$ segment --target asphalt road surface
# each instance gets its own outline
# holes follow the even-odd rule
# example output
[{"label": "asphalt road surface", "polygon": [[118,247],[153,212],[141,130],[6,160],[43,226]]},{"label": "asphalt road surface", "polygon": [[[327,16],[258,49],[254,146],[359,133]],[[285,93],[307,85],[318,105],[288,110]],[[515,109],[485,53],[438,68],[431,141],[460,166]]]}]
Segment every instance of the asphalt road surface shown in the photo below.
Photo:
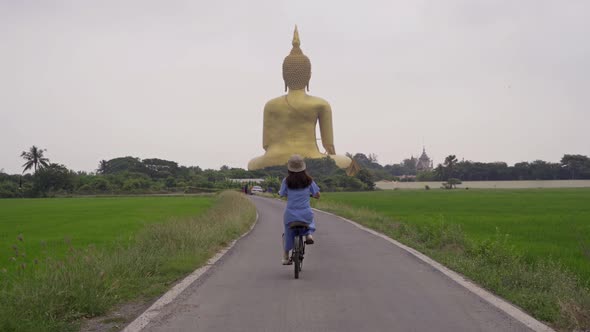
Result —
[{"label": "asphalt road surface", "polygon": [[334,216],[316,212],[317,231],[315,235],[316,243],[307,247],[301,279],[294,280],[292,266],[281,266],[281,245],[283,202],[260,197],[252,197],[259,214],[259,221],[255,228],[198,281],[189,287],[172,303],[164,309],[143,331],[387,331],[530,331],[527,327],[481,299],[433,268],[396,246]]}]

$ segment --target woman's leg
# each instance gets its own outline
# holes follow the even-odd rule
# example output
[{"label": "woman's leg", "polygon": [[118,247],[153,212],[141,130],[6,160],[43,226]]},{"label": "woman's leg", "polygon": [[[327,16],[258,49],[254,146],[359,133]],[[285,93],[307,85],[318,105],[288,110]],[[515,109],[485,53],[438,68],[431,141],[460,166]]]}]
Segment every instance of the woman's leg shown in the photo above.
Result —
[{"label": "woman's leg", "polygon": [[291,264],[291,261],[289,256],[289,252],[293,247],[293,233],[291,229],[286,226],[285,227],[284,232],[282,236],[283,244],[282,248],[283,254],[282,264],[287,265]]},{"label": "woman's leg", "polygon": [[287,265],[290,263],[289,260],[289,251],[285,251],[285,234],[282,234],[282,243],[281,247],[282,257],[282,263],[283,265]]},{"label": "woman's leg", "polygon": [[294,241],[294,232],[290,228],[285,225],[284,228],[284,250],[287,252],[293,249]]},{"label": "woman's leg", "polygon": [[306,233],[306,235],[308,235],[312,234],[316,231],[316,227],[315,220],[312,220],[312,222],[308,224],[308,229]]},{"label": "woman's leg", "polygon": [[308,229],[305,234],[306,240],[306,244],[314,244],[314,240],[311,234],[313,234],[314,233],[316,229],[315,220],[311,220],[313,221],[309,224]]}]

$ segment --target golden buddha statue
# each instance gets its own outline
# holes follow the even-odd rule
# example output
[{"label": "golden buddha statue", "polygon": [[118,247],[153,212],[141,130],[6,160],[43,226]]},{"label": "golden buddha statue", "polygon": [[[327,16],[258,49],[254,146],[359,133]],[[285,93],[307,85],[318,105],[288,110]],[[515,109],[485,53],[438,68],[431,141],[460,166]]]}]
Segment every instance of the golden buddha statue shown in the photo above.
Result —
[{"label": "golden buddha statue", "polygon": [[[283,77],[287,94],[267,102],[264,108],[263,137],[263,146],[265,154],[250,161],[248,165],[248,170],[254,170],[272,166],[285,165],[290,157],[294,154],[298,154],[306,158],[323,158],[327,156],[333,159],[340,168],[348,168],[352,160],[346,156],[336,154],[333,139],[332,112],[329,103],[323,99],[306,94],[305,88],[309,91],[309,83],[311,76],[311,64],[309,58],[305,56],[300,48],[300,42],[297,27],[295,27],[291,52],[283,61]],[[318,150],[316,135],[316,126],[319,122],[322,144],[327,153],[322,153]]]}]

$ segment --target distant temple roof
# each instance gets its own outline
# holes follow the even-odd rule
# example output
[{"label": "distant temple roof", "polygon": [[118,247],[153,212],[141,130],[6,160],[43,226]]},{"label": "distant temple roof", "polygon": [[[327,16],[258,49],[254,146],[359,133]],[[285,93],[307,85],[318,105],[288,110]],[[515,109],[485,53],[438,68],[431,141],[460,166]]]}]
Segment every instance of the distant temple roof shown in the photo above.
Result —
[{"label": "distant temple roof", "polygon": [[416,163],[416,167],[418,171],[429,171],[433,169],[433,163],[431,159],[428,156],[425,151],[425,147],[423,147],[423,151]]},{"label": "distant temple roof", "polygon": [[427,160],[429,161],[430,159],[426,153],[425,151],[425,147],[423,147],[423,151],[419,159],[420,160]]}]

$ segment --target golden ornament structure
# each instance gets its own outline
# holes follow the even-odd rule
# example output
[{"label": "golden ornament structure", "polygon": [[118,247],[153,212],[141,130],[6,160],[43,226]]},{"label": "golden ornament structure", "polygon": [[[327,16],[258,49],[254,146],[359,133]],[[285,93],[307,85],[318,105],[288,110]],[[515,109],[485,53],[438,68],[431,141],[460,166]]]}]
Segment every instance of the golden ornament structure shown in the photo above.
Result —
[{"label": "golden ornament structure", "polygon": [[[331,157],[339,167],[345,169],[349,167],[352,161],[349,157],[336,154],[333,137],[332,111],[328,102],[321,98],[315,97],[307,94],[305,89],[309,90],[309,83],[311,76],[311,63],[308,57],[304,55],[300,47],[300,41],[297,26],[295,26],[291,53],[283,60],[283,77],[287,94],[273,99],[267,102],[264,108],[263,129],[263,147],[265,154],[249,161],[248,170],[255,170],[273,166],[285,165],[291,155],[298,154],[306,158],[320,158]],[[320,152],[317,144],[316,127],[319,123],[321,141],[326,153]]]}]

